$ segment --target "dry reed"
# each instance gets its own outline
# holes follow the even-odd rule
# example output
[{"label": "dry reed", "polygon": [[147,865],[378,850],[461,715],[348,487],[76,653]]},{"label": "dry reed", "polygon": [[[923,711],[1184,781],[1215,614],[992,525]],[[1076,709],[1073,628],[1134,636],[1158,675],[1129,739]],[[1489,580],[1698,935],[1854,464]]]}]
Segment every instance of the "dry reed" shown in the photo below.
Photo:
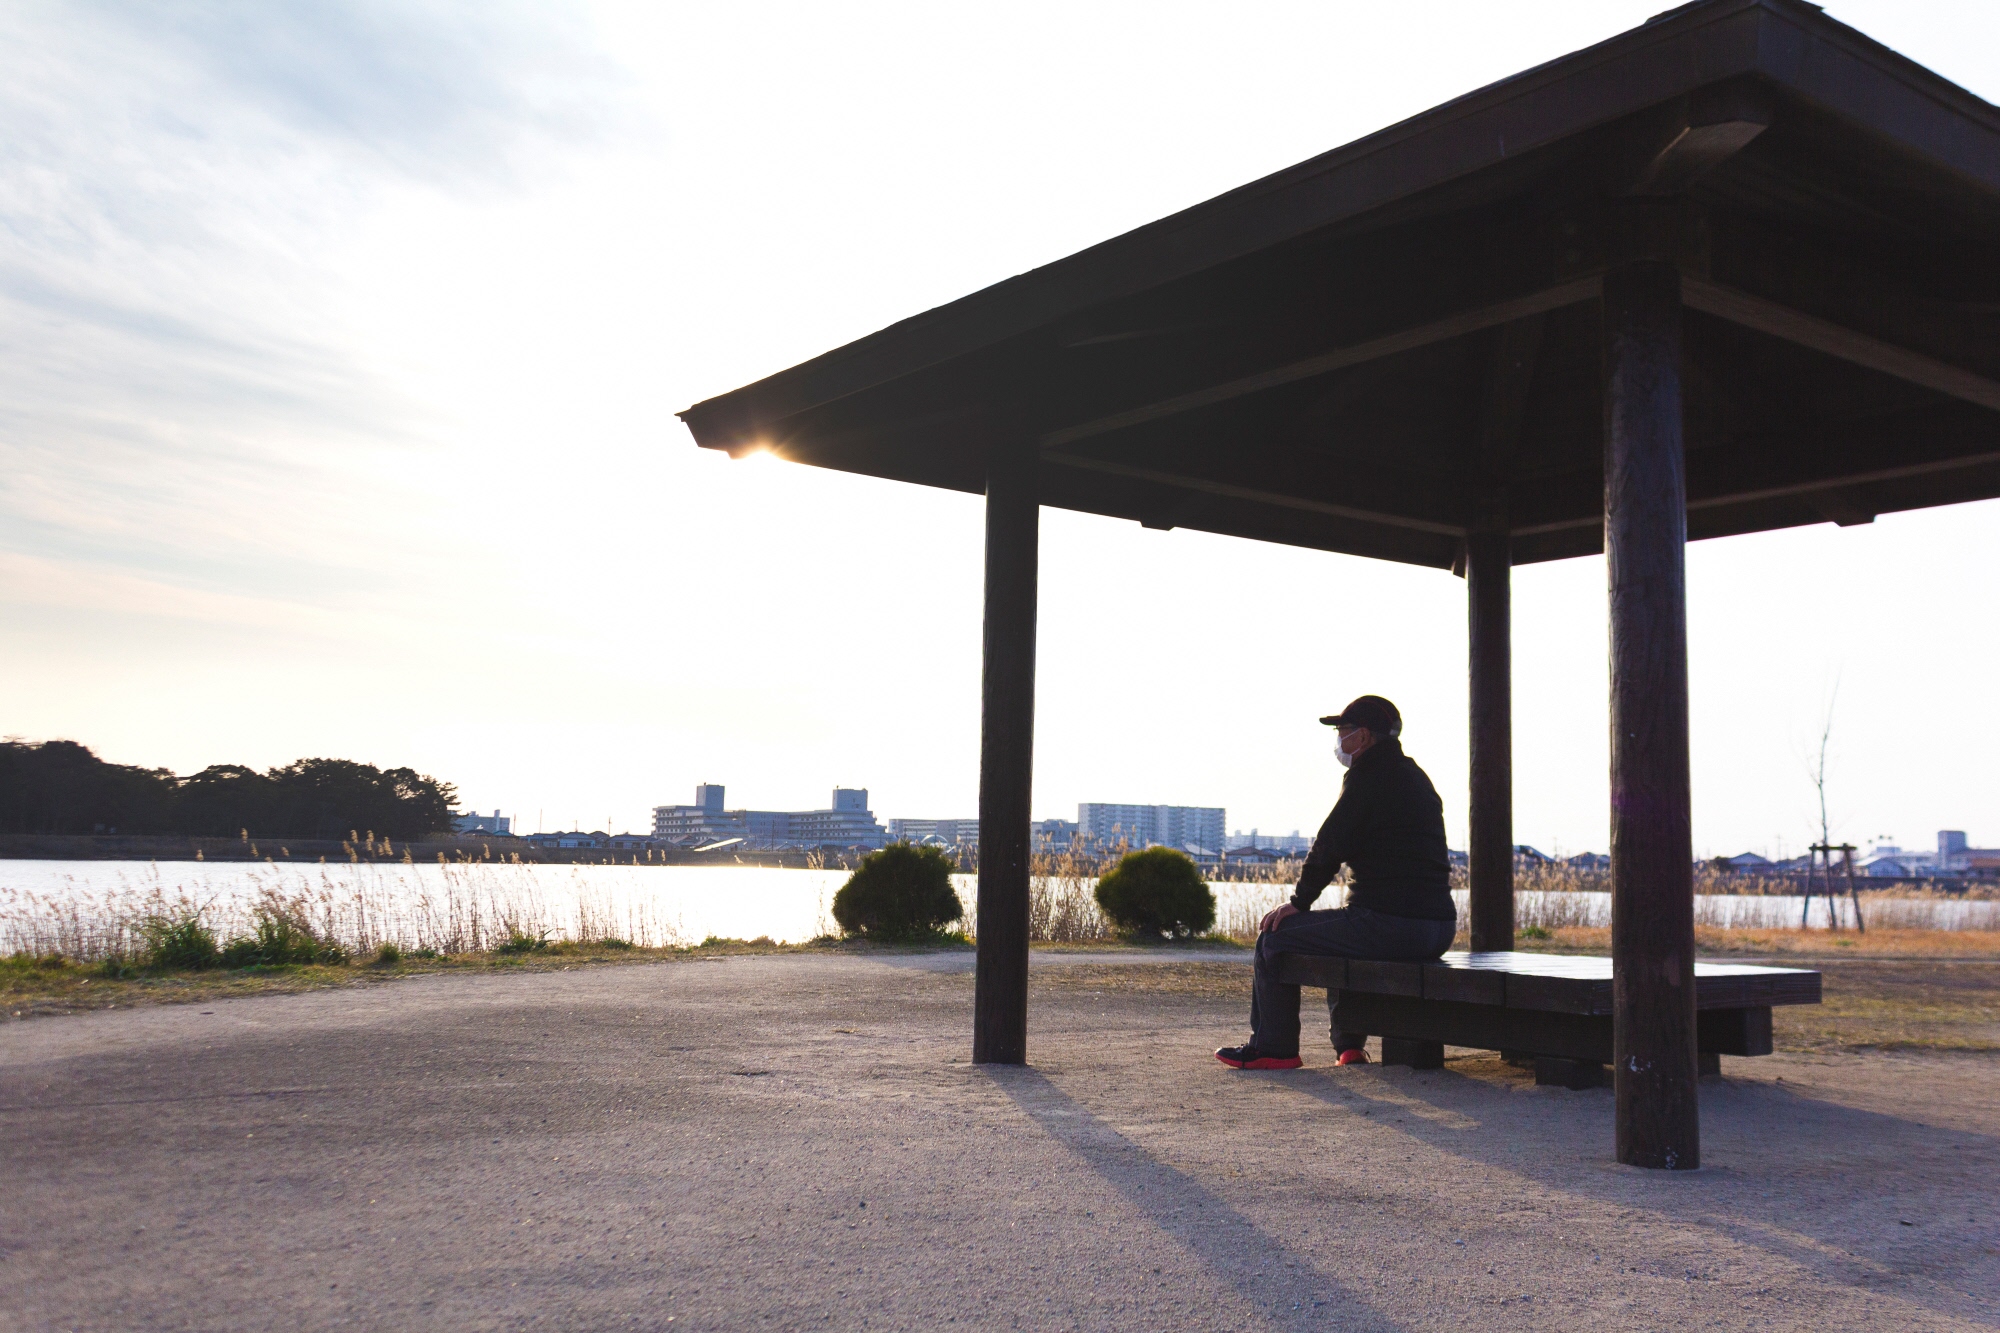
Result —
[{"label": "dry reed", "polygon": [[577,867],[570,867],[568,892],[554,892],[541,879],[553,867],[441,864],[433,882],[419,881],[414,888],[400,876],[386,877],[371,862],[252,870],[246,875],[247,891],[198,899],[182,886],[167,886],[155,866],[140,881],[109,890],[80,886],[69,876],[61,893],[0,888],[0,955],[59,956],[83,963],[140,956],[146,921],[196,917],[221,940],[252,934],[259,913],[305,923],[315,937],[359,956],[391,944],[406,952],[429,950],[445,955],[484,952],[516,938],[563,940],[586,944],[617,938],[646,948],[684,945],[678,922],[592,886]]}]

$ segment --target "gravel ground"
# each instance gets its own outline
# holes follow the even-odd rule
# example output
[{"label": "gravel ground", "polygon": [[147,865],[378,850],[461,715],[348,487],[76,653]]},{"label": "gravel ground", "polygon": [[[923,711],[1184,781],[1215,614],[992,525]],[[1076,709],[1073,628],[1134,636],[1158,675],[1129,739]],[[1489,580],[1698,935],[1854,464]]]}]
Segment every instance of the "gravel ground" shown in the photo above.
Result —
[{"label": "gravel ground", "polygon": [[1232,1074],[1207,1053],[1243,1035],[1247,970],[1240,961],[1038,955],[1029,1069],[969,1066],[970,956],[950,953],[877,957],[792,955],[514,975],[431,976],[370,988],[100,1013],[0,1026],[0,1329],[566,1328],[1491,1329],[1951,1329],[2000,1327],[2000,1055],[1816,1052],[1730,1062],[1703,1090],[1704,1170],[1662,1175],[1611,1163],[1611,1094],[1543,1089],[1497,1060],[1463,1054],[1441,1072],[1333,1068],[1325,1046],[1297,1073]]}]

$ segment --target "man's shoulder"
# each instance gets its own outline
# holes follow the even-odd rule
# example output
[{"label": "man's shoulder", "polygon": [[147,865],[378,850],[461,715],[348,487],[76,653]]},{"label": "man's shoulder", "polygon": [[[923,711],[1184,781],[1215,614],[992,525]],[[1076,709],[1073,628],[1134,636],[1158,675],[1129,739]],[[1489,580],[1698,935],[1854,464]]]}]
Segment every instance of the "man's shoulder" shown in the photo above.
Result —
[{"label": "man's shoulder", "polygon": [[1410,754],[1400,754],[1398,767],[1407,780],[1420,783],[1426,788],[1435,789],[1426,771]]}]

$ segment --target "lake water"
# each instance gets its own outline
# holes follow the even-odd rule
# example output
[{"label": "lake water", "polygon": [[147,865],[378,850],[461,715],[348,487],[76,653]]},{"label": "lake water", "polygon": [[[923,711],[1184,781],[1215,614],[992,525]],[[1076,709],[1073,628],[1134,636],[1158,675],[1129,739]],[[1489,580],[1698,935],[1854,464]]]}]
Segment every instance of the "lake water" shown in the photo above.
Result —
[{"label": "lake water", "polygon": [[[130,922],[162,907],[199,906],[212,929],[224,937],[246,929],[257,901],[267,894],[298,904],[351,949],[369,949],[381,941],[446,950],[490,947],[514,932],[558,938],[622,938],[641,945],[693,944],[711,936],[796,942],[835,932],[830,905],[847,872],[764,868],[368,863],[298,865],[230,862],[0,861],[0,953],[55,950],[90,957],[110,947],[130,947]],[[1872,901],[1866,906],[1876,924],[1946,929],[2000,929],[2000,902],[1941,899]],[[1708,925],[1762,928],[1797,927],[1802,903],[1796,896],[1699,896],[1696,920]],[[1522,893],[1516,903],[1522,924],[1607,925],[1611,914],[1608,893]],[[1219,927],[1241,931],[1287,894],[1284,885],[1216,883]],[[972,906],[975,877],[956,877],[961,900]],[[1086,895],[1089,883],[1052,885],[1057,894]],[[1827,925],[1825,904],[1814,903],[1812,925]],[[1852,927],[1852,907],[1840,902],[1841,925]]]}]

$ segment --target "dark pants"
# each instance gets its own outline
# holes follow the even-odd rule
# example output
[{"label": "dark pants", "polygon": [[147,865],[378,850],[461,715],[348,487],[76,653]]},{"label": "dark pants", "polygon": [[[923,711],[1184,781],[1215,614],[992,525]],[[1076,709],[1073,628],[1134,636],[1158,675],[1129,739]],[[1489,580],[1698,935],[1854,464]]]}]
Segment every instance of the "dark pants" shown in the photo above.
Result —
[{"label": "dark pants", "polygon": [[[1287,1058],[1299,1053],[1301,988],[1276,980],[1275,956],[1280,953],[1396,961],[1434,961],[1450,948],[1456,922],[1396,917],[1356,907],[1335,910],[1305,912],[1286,917],[1275,931],[1260,934],[1255,950],[1252,1015],[1253,1043],[1260,1053]],[[1332,1031],[1337,1051],[1356,1049],[1364,1045],[1368,1034]],[[1338,997],[1337,992],[1328,991],[1329,1013]]]}]

